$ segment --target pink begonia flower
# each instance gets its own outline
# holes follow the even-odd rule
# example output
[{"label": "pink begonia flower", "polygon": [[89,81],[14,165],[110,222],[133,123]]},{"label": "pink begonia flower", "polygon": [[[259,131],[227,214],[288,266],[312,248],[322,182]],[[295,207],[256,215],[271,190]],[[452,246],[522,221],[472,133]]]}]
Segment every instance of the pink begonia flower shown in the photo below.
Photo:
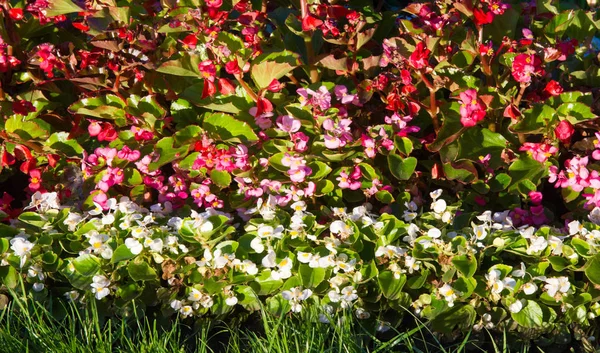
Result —
[{"label": "pink begonia flower", "polygon": [[168,178],[168,180],[174,191],[179,192],[186,191],[188,188],[184,178],[182,176],[174,175],[173,175]]},{"label": "pink begonia flower", "polygon": [[565,120],[563,120],[558,124],[554,130],[556,136],[562,143],[566,144],[570,142],[570,139],[574,132],[575,131],[573,126],[569,121]]},{"label": "pink begonia flower", "polygon": [[593,141],[595,150],[592,153],[592,158],[596,160],[600,160],[600,133],[596,131],[595,136],[595,140]]},{"label": "pink begonia flower", "polygon": [[301,106],[304,106],[308,104],[318,107],[321,111],[325,111],[331,107],[331,95],[325,86],[321,86],[316,92],[310,89],[302,88],[298,89],[297,92],[299,95]]},{"label": "pink begonia flower", "polygon": [[97,187],[104,192],[108,191],[111,186],[121,184],[124,180],[124,174],[122,169],[116,168],[108,167],[106,172],[103,176],[101,180],[98,182]]},{"label": "pink begonia flower", "polygon": [[336,85],[334,88],[334,93],[337,99],[343,104],[352,104],[358,106],[362,106],[359,99],[357,94],[349,94],[348,91],[347,87],[343,85]]},{"label": "pink begonia flower", "polygon": [[256,125],[260,128],[264,130],[271,128],[273,123],[272,121],[272,117],[274,116],[273,112],[268,111],[263,113],[259,115],[257,115],[258,109],[257,107],[253,107],[249,109],[249,113],[255,118]]},{"label": "pink begonia flower", "polygon": [[523,83],[527,83],[531,82],[531,75],[535,74],[538,75],[542,75],[544,72],[541,59],[535,54],[519,54],[514,58],[512,66],[512,75],[514,79],[518,82]]},{"label": "pink begonia flower", "polygon": [[108,197],[107,196],[103,191],[99,191],[93,196],[92,200],[103,208],[103,210],[107,210],[108,209],[107,204]]},{"label": "pink begonia flower", "polygon": [[309,137],[303,133],[301,132],[295,132],[291,137],[292,142],[294,142],[294,149],[295,151],[300,153],[304,152],[308,149],[308,145],[307,142],[309,141]]},{"label": "pink begonia flower", "polygon": [[291,133],[299,131],[301,127],[301,123],[300,120],[295,119],[291,116],[287,115],[282,116],[278,117],[277,121],[277,125],[282,131],[286,132]]},{"label": "pink begonia flower", "polygon": [[301,200],[304,196],[304,191],[302,188],[298,188],[294,185],[293,185],[288,189],[284,190],[284,191],[288,197],[289,196],[292,200],[297,201]]},{"label": "pink begonia flower", "polygon": [[365,195],[368,197],[370,197],[374,195],[379,191],[379,186],[380,188],[383,184],[378,179],[374,179],[372,182],[372,186],[369,188],[364,190]]},{"label": "pink begonia flower", "polygon": [[316,185],[315,183],[311,181],[312,182],[308,182],[307,186],[304,190],[304,195],[307,197],[311,197],[313,196],[315,191],[316,191]]},{"label": "pink begonia flower", "polygon": [[532,157],[532,158],[541,163],[546,162],[548,158],[558,152],[558,148],[548,144],[544,143],[534,143],[526,142],[520,147],[519,151],[527,151]]},{"label": "pink begonia flower", "polygon": [[545,224],[549,221],[546,216],[544,212],[544,208],[543,205],[539,205],[535,206],[532,206],[530,209],[531,217],[531,221],[534,225],[539,226],[543,224]]},{"label": "pink begonia flower", "polygon": [[547,180],[551,183],[555,183],[555,188],[564,188],[568,187],[568,179],[565,175],[563,171],[558,172],[558,167],[554,166],[550,166],[549,169],[549,180]]},{"label": "pink begonia flower", "polygon": [[376,148],[375,141],[367,135],[363,134],[361,137],[361,141],[362,145],[365,149],[365,155],[370,158],[374,158],[376,154]]},{"label": "pink begonia flower", "polygon": [[135,162],[135,164],[137,168],[141,173],[151,176],[155,176],[160,174],[161,173],[160,169],[154,170],[156,171],[149,171],[149,165],[152,161],[152,157],[151,155],[147,155],[137,162]]},{"label": "pink begonia flower", "polygon": [[130,130],[134,133],[134,137],[136,141],[148,141],[153,139],[154,135],[151,131],[139,128],[140,127],[132,126]]},{"label": "pink begonia flower", "polygon": [[586,199],[584,206],[587,207],[594,208],[589,206],[600,207],[600,189],[596,189],[593,194],[583,194],[583,195]]},{"label": "pink begonia flower", "polygon": [[347,143],[352,141],[352,136],[350,126],[352,122],[350,119],[341,119],[336,123],[331,119],[326,119],[322,125],[323,129],[328,133],[324,135],[325,146],[330,149],[336,149],[340,147],[344,147]]},{"label": "pink begonia flower", "polygon": [[303,182],[307,176],[312,174],[312,169],[309,167],[304,165],[293,169],[288,170],[287,174],[291,177],[290,178],[291,181],[299,183],[299,182]]},{"label": "pink begonia flower", "polygon": [[132,150],[127,146],[123,146],[123,148],[117,153],[117,157],[121,159],[133,162],[139,159],[140,157],[140,151],[136,150]]},{"label": "pink begonia flower", "polygon": [[283,185],[280,181],[274,180],[265,179],[261,180],[260,185],[266,193],[278,193],[282,187]]},{"label": "pink begonia flower", "polygon": [[533,204],[537,205],[541,204],[543,198],[543,194],[541,192],[535,191],[530,191],[528,195],[530,199]]},{"label": "pink begonia flower", "polygon": [[115,148],[103,147],[101,148],[96,148],[95,152],[94,153],[98,158],[100,157],[104,159],[106,164],[106,165],[111,166],[112,164],[113,159],[117,156],[117,151]]},{"label": "pink begonia flower", "polygon": [[338,186],[343,189],[348,188],[352,190],[356,190],[361,187],[361,183],[359,179],[361,178],[361,173],[360,169],[357,165],[350,174],[343,172],[345,171],[340,172],[340,176],[335,179],[339,181]]},{"label": "pink begonia flower", "polygon": [[486,107],[483,103],[478,97],[476,89],[469,89],[465,91],[460,93],[460,98],[462,103],[460,107],[461,122],[464,127],[472,127],[476,125],[479,121],[483,120],[486,114]]}]

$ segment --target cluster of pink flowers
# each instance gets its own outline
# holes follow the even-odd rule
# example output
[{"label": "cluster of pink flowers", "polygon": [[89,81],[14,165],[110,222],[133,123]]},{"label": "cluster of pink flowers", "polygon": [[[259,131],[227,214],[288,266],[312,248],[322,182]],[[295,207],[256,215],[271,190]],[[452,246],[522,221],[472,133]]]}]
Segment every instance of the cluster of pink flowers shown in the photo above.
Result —
[{"label": "cluster of pink flowers", "polygon": [[198,170],[204,168],[209,172],[214,169],[220,171],[224,171],[231,172],[236,169],[245,170],[249,168],[248,161],[248,150],[246,146],[241,144],[236,147],[232,146],[226,149],[224,148],[217,148],[213,143],[213,141],[204,136],[203,139],[195,144],[195,150],[199,153],[193,164],[193,169]]},{"label": "cluster of pink flowers", "polygon": [[287,153],[281,161],[282,166],[289,167],[287,173],[289,176],[291,181],[295,183],[299,183],[304,182],[306,177],[312,174],[312,169],[306,165],[306,161],[303,157],[299,156],[293,156]]},{"label": "cluster of pink flowers", "polygon": [[355,166],[350,173],[349,175],[347,171],[341,171],[340,176],[335,179],[339,181],[338,186],[342,189],[347,189],[356,190],[361,188],[361,182],[362,174],[360,168],[357,166]]},{"label": "cluster of pink flowers", "polygon": [[585,207],[600,207],[600,173],[596,170],[588,168],[589,157],[582,157],[576,156],[564,162],[565,170],[559,171],[557,166],[550,166],[549,171],[550,177],[548,182],[555,183],[555,188],[569,188],[576,192],[586,192],[581,195],[586,199]]},{"label": "cluster of pink flowers", "polygon": [[461,103],[460,108],[461,122],[464,127],[472,127],[476,125],[479,121],[483,120],[486,114],[486,109],[487,109],[485,105],[478,96],[476,89],[469,89],[465,91],[460,93],[460,97]]},{"label": "cluster of pink flowers", "polygon": [[558,148],[554,146],[547,143],[536,143],[526,142],[520,147],[519,151],[527,151],[532,157],[532,158],[541,163],[546,162],[548,158],[558,152]]},{"label": "cluster of pink flowers", "polygon": [[511,218],[513,223],[516,227],[524,225],[534,225],[539,226],[547,223],[549,220],[545,214],[544,210],[544,206],[541,204],[543,196],[541,192],[533,191],[529,193],[529,198],[532,205],[527,209],[522,208],[518,207],[514,208],[509,214]]},{"label": "cluster of pink flowers", "polygon": [[345,146],[349,143],[353,141],[350,125],[352,124],[352,119],[343,118],[335,122],[331,119],[327,119],[323,122],[322,126],[326,133],[324,136],[325,146],[330,149],[337,149]]}]

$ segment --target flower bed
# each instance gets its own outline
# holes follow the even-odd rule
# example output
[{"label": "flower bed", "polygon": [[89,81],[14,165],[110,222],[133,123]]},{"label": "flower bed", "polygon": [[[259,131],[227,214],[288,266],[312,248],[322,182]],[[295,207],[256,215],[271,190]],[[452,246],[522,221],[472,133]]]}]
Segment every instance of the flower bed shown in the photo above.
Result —
[{"label": "flower bed", "polygon": [[298,313],[310,305],[320,311],[323,322],[339,310],[351,310],[359,318],[383,327],[399,327],[408,312],[429,323],[434,332],[449,334],[483,327],[543,333],[568,328],[584,339],[599,313],[600,160],[598,124],[599,14],[584,3],[471,1],[413,3],[400,9],[383,1],[375,8],[351,1],[329,4],[324,1],[282,6],[266,1],[211,1],[87,3],[68,0],[37,1],[22,9],[5,3],[0,48],[0,108],[3,115],[0,148],[1,211],[0,282],[7,288],[44,301],[65,295],[69,300],[96,300],[106,305],[107,313],[119,315],[133,306],[160,310],[166,316],[222,318],[246,315],[263,307],[278,315]]}]

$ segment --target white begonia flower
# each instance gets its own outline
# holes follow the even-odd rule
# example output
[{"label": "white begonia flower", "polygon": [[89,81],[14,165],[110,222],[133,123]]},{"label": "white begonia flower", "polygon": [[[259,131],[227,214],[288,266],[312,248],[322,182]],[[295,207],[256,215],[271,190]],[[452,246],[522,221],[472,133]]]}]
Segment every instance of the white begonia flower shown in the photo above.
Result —
[{"label": "white begonia flower", "polygon": [[505,277],[502,281],[505,288],[506,288],[512,291],[515,288],[516,284],[516,280],[510,277]]},{"label": "white begonia flower", "polygon": [[434,201],[430,206],[434,213],[442,215],[441,214],[446,210],[447,206],[446,201],[442,199],[441,199]]},{"label": "white begonia flower", "polygon": [[64,219],[63,224],[67,225],[68,229],[68,230],[72,232],[76,230],[77,225],[82,222],[83,218],[79,213],[75,212],[69,212],[69,214],[65,220]]},{"label": "white begonia flower", "polygon": [[255,252],[260,254],[260,253],[264,252],[265,248],[265,246],[264,246],[261,238],[260,237],[256,237],[251,241],[250,246]]},{"label": "white begonia flower", "polygon": [[567,224],[570,236],[579,234],[584,235],[587,233],[587,229],[585,228],[583,224],[578,221],[574,220]]},{"label": "white begonia flower", "polygon": [[309,263],[308,263],[310,268],[320,268],[321,266],[321,256],[317,254],[314,254],[311,259]]},{"label": "white begonia flower", "polygon": [[32,289],[37,292],[38,292],[42,291],[45,287],[45,285],[46,284],[37,282],[32,285]]},{"label": "white begonia flower", "polygon": [[554,297],[558,302],[557,294],[561,295],[566,294],[569,290],[571,285],[567,277],[564,276],[562,277],[547,278],[545,281],[546,283],[544,287],[550,297]]},{"label": "white begonia flower", "polygon": [[563,241],[559,238],[555,236],[549,236],[548,239],[548,243],[550,247],[552,250],[552,254],[557,256],[562,255],[563,251]]},{"label": "white begonia flower", "polygon": [[407,229],[407,236],[403,237],[403,241],[413,245],[420,231],[420,228],[416,225],[414,223],[410,223]]},{"label": "white begonia flower", "polygon": [[187,317],[191,316],[193,314],[193,310],[192,306],[188,305],[184,305],[186,306],[182,306],[179,311],[180,313],[184,318]]},{"label": "white begonia flower", "polygon": [[271,276],[274,280],[285,279],[290,278],[292,275],[291,270],[293,266],[293,261],[288,257],[286,257],[278,263],[277,264],[277,270],[272,270],[271,272]]},{"label": "white begonia flower", "polygon": [[471,225],[475,236],[478,241],[484,240],[487,236],[487,227],[484,225],[477,225],[473,223]]},{"label": "white begonia flower", "polygon": [[345,273],[349,273],[355,271],[356,259],[351,259],[353,260],[348,261],[348,256],[345,254],[341,254],[335,259],[334,264],[334,273],[338,273],[341,269]]},{"label": "white begonia flower", "polygon": [[93,216],[97,216],[103,214],[103,209],[101,205],[95,202],[93,202],[94,207],[95,208],[87,212],[89,215]]},{"label": "white begonia flower", "polygon": [[432,228],[428,230],[427,235],[432,238],[436,239],[440,237],[441,237],[442,234],[440,230],[436,228]]},{"label": "white begonia flower", "polygon": [[257,231],[257,235],[261,238],[276,238],[280,239],[282,237],[284,228],[280,225],[275,228],[272,228],[274,227],[262,224],[260,226],[259,224]]},{"label": "white begonia flower", "polygon": [[352,286],[347,286],[340,290],[342,291],[333,290],[328,292],[328,296],[331,302],[339,302],[342,308],[346,308],[351,306],[354,300],[358,299],[357,290]]},{"label": "white begonia flower", "polygon": [[11,248],[14,254],[20,258],[20,267],[23,267],[25,264],[29,255],[35,244],[29,241],[23,236],[19,235],[10,240]]},{"label": "white begonia flower", "polygon": [[292,210],[297,213],[299,212],[300,213],[306,211],[306,203],[303,201],[295,201],[291,206]]},{"label": "white begonia flower", "polygon": [[125,241],[125,246],[130,250],[133,255],[137,255],[141,253],[143,249],[143,246],[137,239],[133,238],[127,238]]},{"label": "white begonia flower", "polygon": [[353,228],[345,223],[346,222],[338,220],[333,222],[330,225],[330,232],[333,234],[339,235],[341,239],[346,239],[351,236],[354,232]]},{"label": "white begonia flower", "polygon": [[96,300],[100,300],[109,295],[110,293],[109,287],[111,283],[109,279],[106,277],[102,275],[96,275],[94,276],[93,277],[93,281],[91,285],[92,289],[92,292],[95,293]]},{"label": "white begonia flower", "polygon": [[396,258],[397,258],[406,254],[406,250],[403,249],[399,247],[391,245],[386,245],[388,246],[381,246],[376,250],[375,255],[377,257],[385,256],[391,259]]},{"label": "white begonia flower", "polygon": [[408,209],[404,211],[403,216],[404,221],[409,222],[415,219],[418,215],[417,211],[418,207],[414,201],[410,201],[412,202],[405,202],[404,206]]},{"label": "white begonia flower", "polygon": [[454,306],[454,302],[458,297],[458,296],[455,290],[448,284],[444,284],[441,288],[438,289],[438,291],[444,298],[447,302],[449,307],[453,307]]},{"label": "white begonia flower", "polygon": [[508,306],[510,307],[508,308],[511,313],[517,313],[521,311],[523,307],[523,302],[520,300],[518,300]]},{"label": "white begonia flower", "polygon": [[252,275],[256,275],[258,272],[258,268],[255,263],[248,259],[241,261],[238,259],[236,259],[232,261],[232,266],[236,269],[247,274]]},{"label": "white begonia flower", "polygon": [[487,284],[493,294],[499,294],[503,291],[505,286],[504,282],[500,279],[501,273],[499,270],[493,269],[489,271],[489,273],[485,275],[486,281],[487,279]]},{"label": "white begonia flower", "polygon": [[103,216],[101,220],[102,225],[110,225],[114,223],[115,222],[115,218],[114,215],[109,213],[109,214]]},{"label": "white begonia flower", "polygon": [[530,238],[531,243],[527,250],[526,249],[527,254],[535,254],[541,252],[547,248],[548,244],[548,242],[544,237],[540,236],[535,236],[535,235]]},{"label": "white begonia flower", "polygon": [[58,195],[56,192],[51,192],[41,193],[40,191],[36,191],[32,196],[30,204],[23,209],[28,209],[35,208],[40,212],[44,213],[51,209],[59,209],[60,205]]},{"label": "white begonia flower", "polygon": [[29,267],[28,270],[27,276],[31,278],[36,277],[41,281],[43,281],[45,278],[42,267],[38,264],[34,264]]},{"label": "white begonia flower", "polygon": [[526,295],[530,295],[535,293],[538,289],[538,287],[535,283],[531,282],[530,282],[523,284],[521,288]]},{"label": "white begonia flower", "polygon": [[535,232],[535,228],[530,226],[528,227],[524,227],[519,229],[519,232],[522,237],[526,239],[530,239],[534,234]]},{"label": "white begonia flower", "polygon": [[269,268],[273,268],[277,265],[276,262],[276,254],[273,250],[269,250],[266,256],[264,257],[263,258],[261,262],[263,267]]},{"label": "white begonia flower", "polygon": [[65,293],[64,294],[65,298],[69,301],[74,301],[78,299],[79,297],[79,292],[75,290],[72,290]]},{"label": "white begonia flower", "polygon": [[291,307],[292,312],[296,312],[297,313],[302,311],[302,307],[300,302],[306,300],[312,295],[312,291],[309,289],[305,289],[303,290],[299,287],[295,287],[288,290],[282,292],[282,297],[286,300],[290,301]]},{"label": "white begonia flower", "polygon": [[487,210],[488,211],[484,211],[481,215],[475,217],[478,219],[478,220],[487,224],[491,223],[492,221],[492,215],[491,211]]},{"label": "white begonia flower", "polygon": [[441,218],[442,222],[450,224],[453,218],[453,214],[451,213],[452,212],[446,211],[442,214]]},{"label": "white begonia flower", "polygon": [[524,278],[526,274],[526,270],[525,265],[522,261],[520,264],[520,269],[513,270],[511,274],[513,276],[519,278]]},{"label": "white begonia flower", "polygon": [[358,308],[355,311],[355,317],[362,320],[370,318],[371,314],[369,312],[362,308]]},{"label": "white begonia flower", "polygon": [[600,207],[595,207],[590,213],[588,216],[588,219],[593,223],[597,225],[600,225]]},{"label": "white begonia flower", "polygon": [[318,258],[318,265],[317,267],[321,268],[325,268],[334,267],[335,265],[335,257],[333,253],[332,254]]},{"label": "white begonia flower", "polygon": [[443,191],[442,189],[438,189],[430,193],[430,197],[435,201],[436,200],[442,195]]},{"label": "white begonia flower", "polygon": [[[148,245],[148,246],[152,251],[157,253],[161,253],[164,246],[163,240],[159,238],[155,239],[151,239],[151,241]],[[147,238],[145,239],[149,239],[151,238]]]},{"label": "white begonia flower", "polygon": [[228,296],[225,301],[226,305],[231,306],[235,306],[238,302],[238,298],[234,296]]},{"label": "white begonia flower", "polygon": [[179,217],[171,217],[167,222],[167,226],[175,230],[180,230],[183,224],[183,219],[182,219]]},{"label": "white begonia flower", "polygon": [[194,288],[191,288],[191,290],[188,296],[187,300],[191,301],[192,302],[197,302],[201,300],[204,296],[204,294],[198,290]]},{"label": "white begonia flower", "polygon": [[347,216],[346,209],[344,206],[343,208],[337,207],[333,207],[332,210],[334,216],[340,218],[346,218]]},{"label": "white begonia flower", "polygon": [[421,261],[417,261],[414,257],[410,256],[406,256],[405,259],[405,267],[407,268],[409,273],[411,274],[415,271],[418,271],[420,268]]},{"label": "white begonia flower", "polygon": [[235,258],[235,254],[234,253],[228,254],[230,253],[222,253],[222,249],[218,249],[214,251],[214,267],[218,269],[224,268],[225,267],[229,265]]},{"label": "white begonia flower", "polygon": [[310,263],[313,257],[314,256],[310,253],[298,251],[296,255],[297,260],[301,263]]}]

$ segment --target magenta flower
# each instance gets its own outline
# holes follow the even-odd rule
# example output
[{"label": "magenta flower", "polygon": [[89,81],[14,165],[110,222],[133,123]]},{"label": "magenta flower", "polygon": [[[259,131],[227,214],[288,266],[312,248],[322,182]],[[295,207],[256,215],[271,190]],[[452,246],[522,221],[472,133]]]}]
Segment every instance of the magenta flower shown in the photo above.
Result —
[{"label": "magenta flower", "polygon": [[290,133],[297,132],[301,128],[301,124],[300,120],[295,119],[291,116],[287,115],[282,116],[278,117],[277,121],[277,125],[282,131]]},{"label": "magenta flower", "polygon": [[321,86],[316,92],[310,89],[302,88],[298,89],[297,92],[300,96],[300,101],[302,107],[308,104],[318,107],[321,111],[325,111],[331,107],[331,95],[325,86]]},{"label": "magenta flower", "polygon": [[359,99],[357,94],[349,94],[348,91],[347,87],[343,85],[336,85],[334,88],[334,93],[337,99],[343,104],[352,104],[358,106],[362,106]]},{"label": "magenta flower", "polygon": [[328,132],[324,136],[325,146],[330,149],[336,149],[340,147],[344,147],[347,143],[352,141],[352,136],[350,126],[352,122],[350,119],[341,119],[336,123],[331,119],[326,119],[323,123],[323,129]]},{"label": "magenta flower", "polygon": [[479,121],[483,120],[486,114],[486,108],[482,101],[478,98],[476,89],[469,89],[459,94],[462,103],[460,107],[461,122],[464,127],[472,127],[476,125]]},{"label": "magenta flower", "polygon": [[357,165],[350,174],[349,174],[344,171],[340,172],[340,176],[335,179],[339,181],[338,186],[342,189],[347,189],[356,190],[360,188],[362,183],[360,182],[361,174],[360,169]]},{"label": "magenta flower", "polygon": [[304,152],[308,149],[308,145],[309,137],[303,133],[301,132],[296,132],[298,133],[294,133],[291,137],[293,143],[294,141],[294,149],[295,151],[300,153]]},{"label": "magenta flower", "polygon": [[519,151],[527,151],[532,157],[532,158],[541,163],[546,162],[548,158],[558,152],[558,148],[554,146],[544,143],[534,143],[526,142],[520,147]]},{"label": "magenta flower", "polygon": [[123,146],[123,148],[117,153],[117,157],[121,159],[133,162],[139,159],[140,157],[140,151],[136,150],[132,150],[127,146]]},{"label": "magenta flower", "polygon": [[365,155],[370,158],[374,158],[376,154],[376,148],[375,141],[367,135],[363,134],[361,137],[361,143],[365,150]]}]

